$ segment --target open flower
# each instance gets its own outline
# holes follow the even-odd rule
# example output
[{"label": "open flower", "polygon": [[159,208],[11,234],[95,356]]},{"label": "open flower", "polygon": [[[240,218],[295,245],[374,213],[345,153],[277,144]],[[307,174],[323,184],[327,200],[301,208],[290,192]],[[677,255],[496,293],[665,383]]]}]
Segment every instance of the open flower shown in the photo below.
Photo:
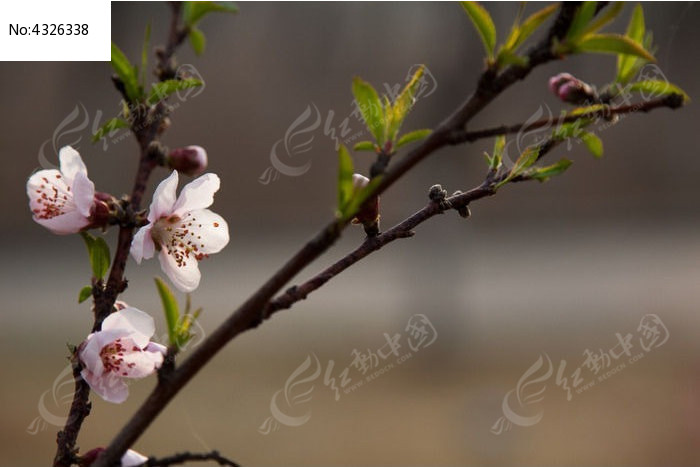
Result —
[{"label": "open flower", "polygon": [[154,193],[148,216],[149,224],[143,227],[135,234],[131,247],[131,254],[139,264],[143,258],[152,258],[157,250],[162,269],[178,289],[184,292],[190,292],[198,287],[201,276],[198,265],[198,261],[222,250],[229,241],[228,225],[222,217],[207,209],[213,202],[214,193],[219,189],[220,181],[217,175],[209,173],[205,174],[186,185],[176,200],[176,190],[178,182],[178,172],[174,171],[169,177],[160,183]]},{"label": "open flower", "polygon": [[90,224],[91,209],[94,203],[95,188],[93,182],[87,177],[87,170],[78,152],[70,146],[65,146],[59,152],[60,170],[52,169],[41,170],[33,174],[27,182],[27,191],[34,220],[54,233],[59,234],[68,234],[78,232]]},{"label": "open flower", "polygon": [[149,341],[155,330],[154,320],[151,316],[133,307],[128,307],[111,314],[103,321],[101,331],[90,334],[80,347],[79,357],[83,367],[81,375],[94,391],[107,401],[117,403],[125,401],[128,395],[128,388],[123,378],[141,379],[153,373],[161,366],[166,349],[163,345]]}]

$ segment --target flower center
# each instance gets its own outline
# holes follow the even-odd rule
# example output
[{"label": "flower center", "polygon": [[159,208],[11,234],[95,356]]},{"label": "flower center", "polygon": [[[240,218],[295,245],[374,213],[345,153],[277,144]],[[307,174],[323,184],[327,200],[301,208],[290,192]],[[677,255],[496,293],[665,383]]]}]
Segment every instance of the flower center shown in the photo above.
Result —
[{"label": "flower center", "polygon": [[[127,376],[128,372],[124,371],[124,356],[125,352],[139,352],[143,351],[137,346],[133,344],[130,350],[124,344],[120,338],[102,348],[100,352],[100,356],[105,370],[105,372],[113,372],[121,375],[122,376]],[[133,368],[136,363],[126,363],[126,368]]]},{"label": "flower center", "polygon": [[189,259],[201,260],[209,256],[201,252],[201,249],[205,247],[201,237],[198,232],[202,225],[197,223],[197,219],[190,214],[192,213],[188,213],[182,218],[175,216],[163,217],[154,223],[151,232],[151,236],[159,250],[164,248],[167,253],[173,257],[178,267],[184,267]]},{"label": "flower center", "polygon": [[60,174],[55,175],[56,180],[50,180],[46,177],[41,178],[43,182],[36,191],[37,197],[35,198],[37,206],[32,210],[36,217],[40,219],[50,219],[66,213],[69,209],[68,208],[74,207],[71,188],[64,183]]}]

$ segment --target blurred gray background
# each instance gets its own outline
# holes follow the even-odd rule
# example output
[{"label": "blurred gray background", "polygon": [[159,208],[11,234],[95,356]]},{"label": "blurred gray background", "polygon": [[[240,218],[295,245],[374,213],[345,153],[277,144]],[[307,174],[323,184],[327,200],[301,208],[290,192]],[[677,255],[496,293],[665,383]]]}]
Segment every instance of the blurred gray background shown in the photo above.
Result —
[{"label": "blurred gray background", "polygon": [[[605,143],[605,157],[595,161],[580,144],[558,150],[550,160],[565,156],[576,162],[566,175],[544,184],[517,184],[473,205],[469,221],[450,213],[420,227],[414,238],[397,242],[360,263],[304,301],[230,344],[174,401],[135,446],[141,453],[162,456],[176,451],[218,449],[245,465],[687,465],[700,464],[700,375],[698,289],[700,281],[698,107],[694,102],[685,109],[630,116],[599,134]],[[197,58],[186,45],[178,55],[181,63],[192,64],[207,83],[202,93],[178,100],[164,141],[168,146],[203,145],[223,183],[213,208],[230,222],[231,244],[201,265],[204,279],[192,299],[204,308],[201,335],[211,330],[334,214],[336,161],[333,141],[324,127],[337,129],[348,116],[346,138],[357,137],[363,126],[352,114],[350,80],[356,74],[380,87],[402,85],[411,66],[425,62],[433,78],[430,96],[420,99],[404,128],[432,128],[470,94],[482,67],[482,48],[467,17],[454,3],[239,3],[240,14],[207,17],[201,25],[208,39],[206,54]],[[1,63],[0,74],[2,96],[0,198],[3,204],[0,350],[6,358],[0,429],[1,464],[16,466],[46,465],[55,450],[55,421],[67,413],[66,342],[79,344],[91,325],[89,304],[76,304],[77,291],[88,282],[89,268],[80,238],[54,236],[34,223],[26,206],[25,181],[33,170],[57,162],[55,149],[69,143],[79,149],[99,190],[120,194],[129,190],[138,152],[133,139],[116,136],[105,146],[89,142],[95,123],[118,114],[119,102],[107,63]],[[385,229],[425,205],[428,187],[440,182],[449,192],[478,185],[485,172],[482,151],[491,149],[492,141],[444,149],[424,162],[382,197],[382,221]],[[547,90],[548,77],[565,70],[599,87],[614,77],[615,58],[590,55],[545,65],[506,92],[473,122],[472,128],[525,121],[540,109],[557,114],[563,107]],[[700,14],[695,4],[645,4],[647,27],[654,31],[659,65],[667,77],[697,99],[700,94],[697,45]],[[354,352],[380,349],[386,334],[401,333],[401,355],[408,351],[406,323],[416,313],[426,315],[438,334],[433,344],[336,401],[323,376],[331,360],[336,379],[346,366],[353,384],[364,377],[352,364]],[[555,381],[560,362],[565,360],[567,377],[579,366],[586,382],[597,378],[584,364],[584,351],[607,351],[618,344],[616,333],[634,335],[632,355],[640,354],[637,327],[645,314],[656,314],[669,331],[669,340],[632,363],[624,355],[625,367],[570,400]],[[112,4],[112,37],[133,60],[139,56],[144,28],[152,22],[154,44],[163,42],[169,16],[166,4],[128,2]],[[552,377],[521,390],[531,394],[546,386],[540,401],[517,408],[521,415],[543,414],[540,423],[495,434],[490,431],[501,415],[503,398],[542,354],[554,362]],[[132,397],[119,407],[93,397],[93,411],[78,442],[83,450],[107,444],[154,384],[152,378],[131,385]],[[312,415],[306,423],[261,434],[273,396],[308,357],[318,359],[321,376],[287,389],[294,396],[313,388],[308,401],[279,407],[289,416]],[[138,267],[129,261],[126,301],[157,316],[159,331],[165,330],[152,277],[161,274],[155,260]],[[361,229],[351,228],[331,251],[299,277],[306,278],[363,241]],[[517,3],[488,4],[502,39],[517,11]],[[277,154],[284,166],[311,166],[304,174],[270,179],[270,152],[278,141]],[[608,29],[624,32],[631,4]],[[365,171],[373,158],[367,153],[356,153],[355,164]],[[154,184],[168,174],[161,168],[154,173]],[[319,115],[322,120],[317,129],[304,131]]]}]

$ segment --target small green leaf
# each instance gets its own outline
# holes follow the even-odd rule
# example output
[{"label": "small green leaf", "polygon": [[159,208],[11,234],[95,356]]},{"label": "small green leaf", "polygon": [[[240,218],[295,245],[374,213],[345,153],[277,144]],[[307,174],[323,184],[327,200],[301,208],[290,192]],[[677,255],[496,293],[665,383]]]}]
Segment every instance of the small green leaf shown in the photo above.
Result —
[{"label": "small green leaf", "polygon": [[[630,40],[642,46],[645,39],[645,20],[642,6],[638,3],[634,9],[626,30],[625,36]],[[617,61],[617,74],[616,81],[620,83],[625,84],[631,80],[642,63],[636,57],[629,55],[619,55]],[[647,48],[651,48],[651,37],[649,37]]]},{"label": "small green leaf", "polygon": [[599,137],[594,134],[590,132],[582,131],[577,136],[586,146],[589,151],[597,158],[601,158],[603,154],[603,145],[602,141]]},{"label": "small green leaf", "polygon": [[624,54],[639,57],[651,62],[655,61],[653,56],[639,44],[624,36],[617,34],[594,34],[585,37],[576,44],[576,51],[581,52],[609,53],[614,54]]},{"label": "small green leaf", "polygon": [[103,278],[109,269],[110,261],[110,253],[109,248],[103,237],[95,237],[86,232],[81,232],[81,235],[84,240],[88,250],[89,258],[94,278],[99,280]]},{"label": "small green leaf", "polygon": [[178,329],[180,322],[180,315],[179,306],[171,290],[163,280],[158,277],[154,278],[163,307],[168,329],[169,343],[177,345],[178,343]]},{"label": "small green leaf", "polygon": [[392,107],[391,118],[387,125],[387,129],[386,140],[395,142],[400,128],[404,120],[414,104],[416,92],[424,72],[424,66],[421,65],[414,74],[401,92],[397,97]]},{"label": "small green leaf", "polygon": [[374,88],[370,84],[358,77],[354,77],[352,85],[352,91],[357,105],[364,121],[368,129],[375,139],[378,145],[382,148],[386,141],[385,134],[385,113],[379,96]]},{"label": "small green leaf", "polygon": [[200,55],[204,52],[206,41],[204,34],[202,31],[195,27],[191,27],[188,36],[190,44],[196,55]]},{"label": "small green leaf", "polygon": [[461,1],[460,4],[474,25],[481,39],[487,54],[489,61],[493,59],[496,42],[496,28],[490,15],[486,9],[476,2],[470,1]]},{"label": "small green leaf", "polygon": [[149,22],[146,27],[142,48],[141,61],[141,73],[139,82],[145,87],[147,65],[151,31],[151,23]]},{"label": "small green leaf", "polygon": [[396,148],[399,148],[407,144],[421,140],[425,138],[431,134],[433,130],[427,129],[418,130],[412,131],[401,136],[396,144]]},{"label": "small green leaf", "polygon": [[557,9],[559,5],[555,3],[544,8],[530,15],[520,26],[514,25],[503,49],[512,53],[548,19]]},{"label": "small green leaf", "polygon": [[124,54],[117,45],[112,42],[111,47],[111,65],[117,75],[124,85],[125,92],[129,101],[134,102],[140,99],[142,91],[139,85],[138,77],[136,68],[132,65]]},{"label": "small green leaf", "polygon": [[585,30],[583,36],[597,31],[617,17],[623,8],[624,6],[624,2],[620,1],[614,3],[611,7],[604,9],[602,14],[598,16],[595,20],[591,22]]},{"label": "small green leaf", "polygon": [[353,195],[354,189],[352,181],[354,169],[352,158],[344,145],[340,145],[338,152],[339,160],[338,183],[338,210],[343,217],[346,213],[347,207]]},{"label": "small green leaf", "polygon": [[487,154],[487,160],[489,164],[489,169],[495,171],[501,168],[502,163],[502,159],[503,151],[505,147],[506,139],[506,135],[500,135],[495,138],[493,152],[493,156],[489,157]]},{"label": "small green leaf", "polygon": [[186,79],[173,79],[160,82],[153,84],[147,102],[149,105],[153,105],[178,91],[194,87],[197,87],[203,84],[200,80],[192,78],[188,78]]},{"label": "small green leaf", "polygon": [[376,144],[371,141],[361,141],[357,143],[356,143],[353,148],[354,151],[375,151],[378,149],[377,148]]},{"label": "small green leaf", "polygon": [[92,142],[94,143],[100,140],[106,136],[110,133],[118,129],[125,128],[129,128],[129,123],[118,117],[114,117],[101,126],[96,133],[92,136]]},{"label": "small green leaf", "polygon": [[644,81],[640,81],[630,84],[627,89],[630,91],[636,91],[649,94],[651,96],[660,96],[674,94],[682,95],[684,101],[686,102],[690,101],[689,96],[680,88],[666,81],[656,80],[646,80]]},{"label": "small green leaf", "polygon": [[237,6],[232,2],[195,1],[185,2],[184,15],[185,24],[190,27],[196,25],[207,13],[217,12],[232,13],[234,14],[238,12]]},{"label": "small green leaf", "polygon": [[534,168],[527,171],[524,175],[529,178],[544,182],[553,176],[559,175],[568,169],[572,165],[572,161],[564,158],[556,163],[549,166],[543,167]]},{"label": "small green leaf", "polygon": [[495,187],[497,189],[509,182],[514,178],[522,174],[527,169],[533,165],[538,159],[540,150],[539,146],[534,147],[532,146],[525,149],[513,166],[505,179],[498,183]]},{"label": "small green leaf", "polygon": [[92,293],[93,287],[88,285],[84,287],[80,290],[78,299],[78,303],[82,303],[92,296]]},{"label": "small green leaf", "polygon": [[497,62],[500,67],[507,65],[513,65],[521,67],[526,67],[529,62],[528,57],[524,56],[520,56],[506,49],[500,51],[497,58]]},{"label": "small green leaf", "polygon": [[565,38],[565,42],[572,44],[576,44],[579,38],[583,36],[589,24],[595,15],[596,5],[597,2],[587,1],[578,7]]}]

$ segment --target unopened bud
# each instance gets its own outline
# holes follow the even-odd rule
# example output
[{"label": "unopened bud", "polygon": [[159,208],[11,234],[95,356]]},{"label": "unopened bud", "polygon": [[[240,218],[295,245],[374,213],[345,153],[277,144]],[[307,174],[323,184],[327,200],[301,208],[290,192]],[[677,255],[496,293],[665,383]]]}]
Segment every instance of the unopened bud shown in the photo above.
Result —
[{"label": "unopened bud", "polygon": [[183,174],[194,176],[201,174],[206,170],[208,162],[206,151],[201,146],[189,146],[182,148],[178,148],[171,151],[167,159],[168,165],[173,169]]},{"label": "unopened bud", "polygon": [[93,464],[97,458],[105,449],[104,447],[99,447],[91,450],[86,453],[80,457],[79,464],[82,467],[87,467]]},{"label": "unopened bud", "polygon": [[97,228],[106,227],[109,223],[114,214],[115,200],[113,196],[107,193],[99,192],[95,192],[94,197],[94,201],[90,211],[90,218],[89,216],[90,223],[87,228]]},{"label": "unopened bud", "polygon": [[[380,216],[379,211],[379,197],[376,196],[363,205],[366,206],[360,210],[352,221],[353,224],[362,224],[364,227],[369,236],[372,231],[375,236],[378,232],[378,224]],[[353,175],[353,182],[354,192],[357,193],[363,188],[367,186],[370,180],[364,176],[357,173]]]},{"label": "unopened bud", "polygon": [[594,102],[598,99],[595,91],[591,86],[568,73],[561,73],[549,79],[549,88],[558,98],[565,102],[577,105]]}]

